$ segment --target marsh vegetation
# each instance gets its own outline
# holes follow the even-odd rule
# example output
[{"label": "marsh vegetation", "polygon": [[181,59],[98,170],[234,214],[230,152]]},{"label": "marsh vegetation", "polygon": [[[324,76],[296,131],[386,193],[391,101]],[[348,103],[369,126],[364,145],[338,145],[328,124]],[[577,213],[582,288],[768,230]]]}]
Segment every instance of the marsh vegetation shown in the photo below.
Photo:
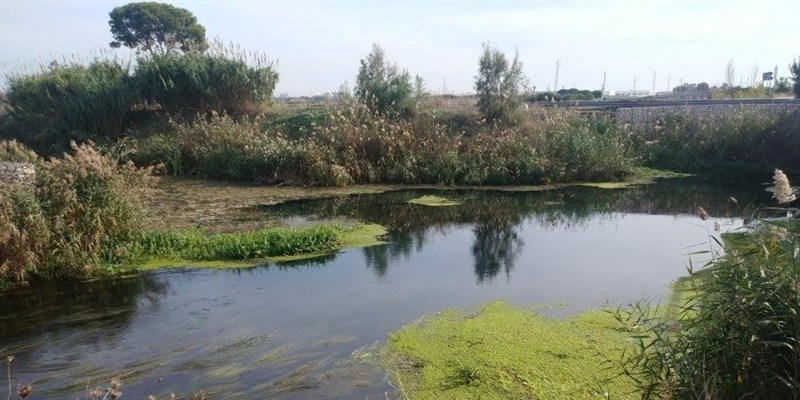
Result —
[{"label": "marsh vegetation", "polygon": [[[392,62],[377,44],[361,62],[355,91],[344,90],[321,104],[272,104],[278,73],[266,55],[206,41],[203,28],[189,11],[155,3],[137,3],[111,11],[114,45],[140,49],[134,63],[108,57],[56,62],[10,76],[0,123],[0,161],[34,164],[36,180],[0,183],[0,354],[15,354],[19,382],[31,382],[49,396],[73,397],[89,390],[84,380],[103,382],[120,375],[133,395],[210,390],[211,395],[276,398],[389,396],[390,392],[414,398],[747,398],[800,398],[798,216],[796,208],[780,208],[779,215],[763,216],[764,191],[751,188],[775,167],[800,175],[800,112],[739,111],[713,120],[674,114],[642,127],[607,114],[518,105],[526,95],[521,63],[484,44],[472,99],[426,94],[424,82]],[[587,311],[612,298],[624,303],[648,291],[656,300],[669,298],[665,285],[683,275],[681,250],[699,242],[711,243],[703,268],[692,267],[665,308],[644,301],[607,312]],[[702,179],[641,183],[667,170],[716,175],[720,182],[745,181],[748,187],[710,184]],[[784,205],[794,201],[794,190],[776,174],[775,195]],[[569,302],[533,315],[518,304]],[[143,16],[163,16],[174,25],[153,27]],[[720,235],[719,226],[739,227],[752,216],[755,222],[736,232]],[[116,394],[120,381],[113,382],[94,397]],[[379,359],[388,367],[395,387],[383,379]],[[699,206],[704,210],[699,232],[692,216]],[[199,266],[225,266],[219,269],[186,269]]]},{"label": "marsh vegetation", "polygon": [[[703,203],[721,225],[736,224],[742,209],[728,200],[732,194],[743,206],[767,203],[770,193],[714,185],[697,178],[612,189],[576,186],[546,190],[464,190],[436,188],[369,193],[370,187],[353,187],[332,197],[274,202],[298,188],[273,193],[257,187],[227,186],[225,196],[257,204],[233,215],[279,225],[290,223],[301,227],[321,221],[359,221],[387,226],[386,244],[338,252],[318,258],[288,262],[260,261],[254,266],[220,269],[171,269],[83,282],[52,280],[5,292],[0,298],[4,312],[1,354],[15,354],[14,384],[32,382],[35,391],[59,397],[79,397],[85,390],[85,379],[102,384],[114,376],[122,376],[124,397],[205,391],[211,396],[298,398],[314,396],[343,397],[385,397],[384,392],[394,393],[376,356],[389,333],[425,315],[450,307],[465,310],[498,299],[517,307],[529,304],[551,304],[535,311],[550,318],[573,315],[597,307],[608,299],[633,299],[645,292],[660,297],[668,294],[665,284],[685,274],[683,248],[705,240],[707,232],[696,226],[695,206]],[[427,207],[406,202],[427,195],[449,198],[462,204],[448,207]],[[200,195],[208,198],[200,206],[216,207],[210,195],[192,187],[177,192],[176,204]],[[588,321],[582,317],[564,322],[530,317],[543,330]],[[622,333],[615,331],[597,336],[598,341]],[[486,347],[506,344],[486,339]],[[331,189],[310,189],[321,196]],[[491,368],[477,365],[481,374]]]}]

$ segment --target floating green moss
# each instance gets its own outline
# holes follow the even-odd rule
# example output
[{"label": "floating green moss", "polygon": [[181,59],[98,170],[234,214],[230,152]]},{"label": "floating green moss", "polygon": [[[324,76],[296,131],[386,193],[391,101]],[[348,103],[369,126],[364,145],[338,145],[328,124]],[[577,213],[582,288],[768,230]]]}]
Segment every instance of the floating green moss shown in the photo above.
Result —
[{"label": "floating green moss", "polygon": [[598,310],[591,311],[566,319],[546,318],[501,302],[496,302],[483,306],[473,313],[462,310],[449,310],[427,317],[418,323],[409,325],[390,335],[382,357],[395,384],[407,399],[499,399],[518,398],[564,399],[639,398],[630,382],[610,368],[609,360],[618,360],[625,346],[627,334],[608,313]]},{"label": "floating green moss", "polygon": [[598,182],[594,183],[581,183],[576,185],[596,188],[601,189],[620,189],[629,188],[634,183],[628,182]]},{"label": "floating green moss", "polygon": [[462,203],[454,200],[442,197],[430,195],[424,196],[409,200],[406,202],[413,204],[429,206],[454,206],[459,205]]}]

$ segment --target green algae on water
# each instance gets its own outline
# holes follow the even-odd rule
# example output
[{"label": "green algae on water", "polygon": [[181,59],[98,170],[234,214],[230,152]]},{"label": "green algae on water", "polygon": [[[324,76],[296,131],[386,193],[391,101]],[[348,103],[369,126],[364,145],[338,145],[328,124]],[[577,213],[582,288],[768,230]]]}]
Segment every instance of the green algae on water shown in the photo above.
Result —
[{"label": "green algae on water", "polygon": [[501,302],[495,302],[481,307],[474,312],[462,310],[447,310],[425,318],[417,323],[408,325],[389,335],[388,342],[381,353],[394,384],[406,398],[423,399],[487,399],[530,398],[555,399],[640,398],[633,385],[616,371],[610,369],[610,360],[618,360],[626,345],[627,334],[609,314],[600,310],[589,311],[567,319],[546,318]]},{"label": "green algae on water", "polygon": [[443,206],[456,206],[461,204],[461,202],[439,196],[427,195],[406,201],[409,203],[414,204],[434,207]]}]

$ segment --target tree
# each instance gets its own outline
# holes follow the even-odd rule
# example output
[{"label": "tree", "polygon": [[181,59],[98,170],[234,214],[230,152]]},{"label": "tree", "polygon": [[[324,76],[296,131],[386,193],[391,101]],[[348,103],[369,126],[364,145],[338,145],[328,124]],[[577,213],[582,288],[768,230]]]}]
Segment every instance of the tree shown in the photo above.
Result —
[{"label": "tree", "polygon": [[752,67],[750,72],[750,76],[748,78],[748,85],[753,88],[755,88],[759,87],[763,85],[763,81],[759,80],[759,68],[758,64],[754,63]]},{"label": "tree", "polygon": [[725,83],[731,88],[735,87],[735,64],[733,59],[730,59],[727,64],[725,74]]},{"label": "tree", "polygon": [[794,80],[793,89],[796,98],[800,98],[800,61],[796,60],[789,66],[792,77],[793,82]]},{"label": "tree", "polygon": [[109,45],[113,48],[124,46],[146,52],[165,54],[179,49],[184,52],[202,52],[208,47],[205,35],[205,28],[197,22],[196,18],[190,11],[167,4],[152,2],[138,2],[115,8],[110,13],[109,26],[114,39]]},{"label": "tree", "polygon": [[775,91],[779,93],[788,93],[792,92],[792,86],[788,77],[780,77],[776,82],[775,87]]},{"label": "tree", "polygon": [[503,53],[495,49],[491,49],[486,42],[483,46],[483,51],[479,61],[479,73],[475,81],[475,87],[478,97],[478,107],[486,119],[490,121],[510,120],[520,101],[520,95],[526,82],[522,69],[522,65],[516,52],[510,66]]},{"label": "tree", "polygon": [[409,73],[405,70],[400,72],[396,64],[389,63],[386,59],[383,49],[377,44],[373,44],[372,49],[366,59],[360,60],[360,66],[355,89],[356,96],[372,110],[383,113],[392,112],[409,113],[413,107],[412,93],[413,89]]}]

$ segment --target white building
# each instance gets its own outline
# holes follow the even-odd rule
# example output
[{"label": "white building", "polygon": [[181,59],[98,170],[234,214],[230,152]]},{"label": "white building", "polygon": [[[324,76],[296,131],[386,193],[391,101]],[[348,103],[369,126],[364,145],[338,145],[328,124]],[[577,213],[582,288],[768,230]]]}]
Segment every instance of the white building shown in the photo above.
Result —
[{"label": "white building", "polygon": [[611,92],[611,97],[642,97],[651,96],[653,93],[649,90],[621,90],[617,91]]}]

